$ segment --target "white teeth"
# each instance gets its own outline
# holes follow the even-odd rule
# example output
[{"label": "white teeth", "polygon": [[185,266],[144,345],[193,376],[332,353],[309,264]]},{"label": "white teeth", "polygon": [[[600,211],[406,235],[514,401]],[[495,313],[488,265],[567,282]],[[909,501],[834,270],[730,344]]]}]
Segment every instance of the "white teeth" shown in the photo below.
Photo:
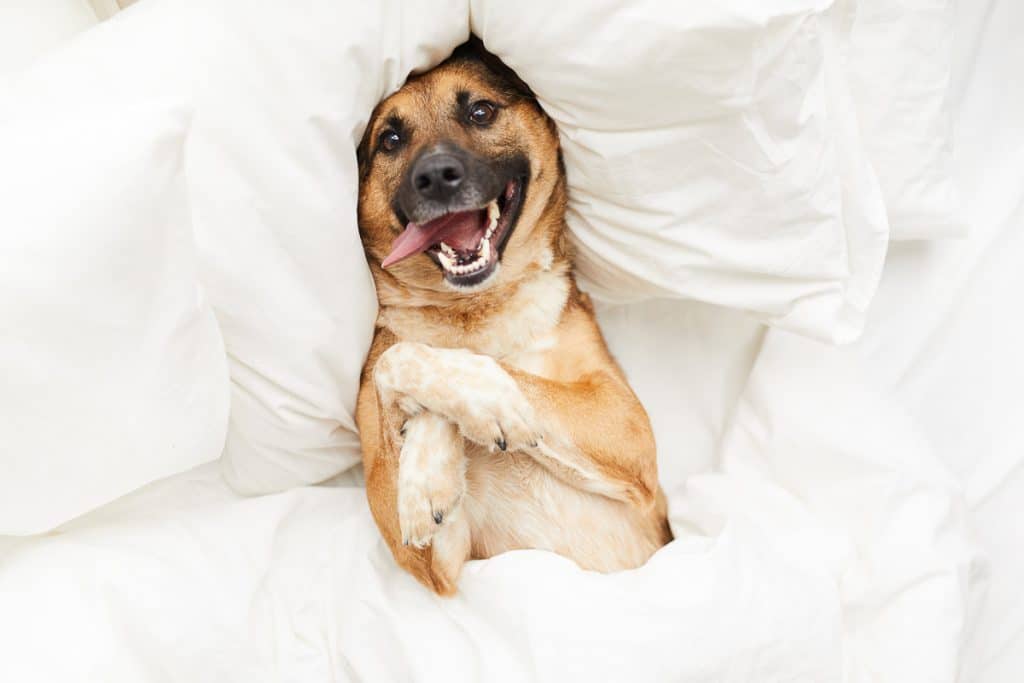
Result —
[{"label": "white teeth", "polygon": [[485,240],[491,237],[496,227],[500,214],[500,210],[496,200],[492,200],[487,207],[487,211],[489,220],[489,224],[485,234]]},{"label": "white teeth", "polygon": [[456,275],[464,275],[479,271],[486,267],[491,259],[490,239],[485,237],[481,242],[477,254],[477,258],[468,264],[455,264],[455,258],[451,258],[443,251],[439,251],[437,254],[439,260],[446,271]]},{"label": "white teeth", "polygon": [[443,242],[441,242],[440,245],[441,250],[452,259],[456,258],[457,254],[450,246]]},{"label": "white teeth", "polygon": [[449,271],[453,271],[457,267],[454,263],[454,253],[451,259],[443,250],[437,254],[445,270]]},{"label": "white teeth", "polygon": [[[482,249],[478,253],[477,259],[467,264],[459,265],[449,265],[447,257],[441,259],[446,270],[456,275],[466,275],[480,270],[486,267],[490,260],[490,247],[489,242],[485,239],[481,244]],[[443,257],[443,254],[439,255]]]}]

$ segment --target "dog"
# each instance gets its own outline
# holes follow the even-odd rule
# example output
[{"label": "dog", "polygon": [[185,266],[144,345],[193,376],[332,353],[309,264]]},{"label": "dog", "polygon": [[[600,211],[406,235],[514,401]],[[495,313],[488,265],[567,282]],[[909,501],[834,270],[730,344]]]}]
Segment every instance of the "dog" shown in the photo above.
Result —
[{"label": "dog", "polygon": [[665,498],[658,484],[655,444],[648,416],[606,347],[588,297],[576,288],[566,230],[567,183],[557,129],[526,85],[474,38],[432,71],[414,76],[375,108],[357,150],[359,173],[358,222],[380,304],[373,341],[363,370],[357,406],[368,501],[376,523],[398,564],[438,595],[453,595],[463,563],[515,549],[545,549],[573,559],[581,568],[606,572],[638,567],[670,539]]}]

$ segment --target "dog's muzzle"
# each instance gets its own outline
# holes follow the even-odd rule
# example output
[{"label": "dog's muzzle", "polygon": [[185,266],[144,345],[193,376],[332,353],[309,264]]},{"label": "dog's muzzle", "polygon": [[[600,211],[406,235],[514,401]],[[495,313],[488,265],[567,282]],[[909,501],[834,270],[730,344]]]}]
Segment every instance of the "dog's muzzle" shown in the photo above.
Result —
[{"label": "dog's muzzle", "polygon": [[496,272],[502,249],[518,216],[527,177],[528,162],[520,158],[495,163],[482,160],[450,143],[426,150],[413,161],[396,197],[396,214],[407,219],[404,231],[395,239],[390,252],[382,261],[382,267],[388,268],[408,258],[424,252],[442,268],[446,281],[459,288],[479,286]]}]

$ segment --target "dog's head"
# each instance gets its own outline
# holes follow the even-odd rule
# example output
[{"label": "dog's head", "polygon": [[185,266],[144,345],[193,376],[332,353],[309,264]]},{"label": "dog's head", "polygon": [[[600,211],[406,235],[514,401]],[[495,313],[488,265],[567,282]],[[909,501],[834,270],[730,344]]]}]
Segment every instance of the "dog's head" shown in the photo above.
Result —
[{"label": "dog's head", "polygon": [[409,78],[405,86],[376,106],[358,151],[360,173],[359,218],[361,236],[376,277],[393,279],[405,289],[422,289],[459,294],[475,292],[520,278],[532,270],[550,267],[553,258],[563,256],[562,229],[565,201],[565,185],[557,132],[529,90],[513,73],[473,39],[432,71]]}]

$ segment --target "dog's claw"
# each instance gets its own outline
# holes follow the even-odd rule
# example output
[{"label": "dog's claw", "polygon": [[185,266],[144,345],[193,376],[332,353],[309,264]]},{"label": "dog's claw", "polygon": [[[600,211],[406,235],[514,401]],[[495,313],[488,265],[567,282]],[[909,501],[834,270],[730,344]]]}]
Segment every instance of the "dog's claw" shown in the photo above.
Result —
[{"label": "dog's claw", "polygon": [[507,451],[507,443],[504,437],[501,437],[495,441],[498,448],[502,451]]},{"label": "dog's claw", "polygon": [[442,522],[444,517],[444,513],[440,511],[433,511],[433,519],[439,526]]}]

